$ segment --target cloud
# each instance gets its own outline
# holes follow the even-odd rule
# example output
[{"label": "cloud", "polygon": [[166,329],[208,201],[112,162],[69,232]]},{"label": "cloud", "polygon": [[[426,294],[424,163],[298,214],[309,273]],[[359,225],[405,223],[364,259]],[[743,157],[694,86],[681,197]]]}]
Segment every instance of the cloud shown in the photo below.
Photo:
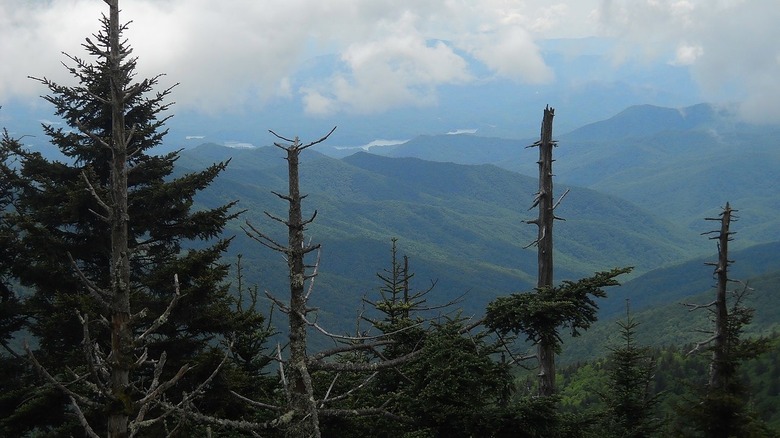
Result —
[{"label": "cloud", "polygon": [[776,0],[642,0],[604,0],[597,14],[602,30],[625,41],[625,47],[636,47],[638,55],[660,59],[666,57],[668,62],[689,66],[690,71],[706,99],[716,103],[740,102],[743,117],[754,122],[780,122],[780,86],[775,78],[780,76],[780,12]]},{"label": "cloud", "polygon": [[[495,73],[521,81],[540,82],[552,77],[533,40],[552,29],[574,9],[541,1],[497,0],[266,0],[232,0],[224,3],[211,0],[123,0],[121,19],[133,21],[125,35],[139,58],[139,78],[165,73],[162,86],[179,83],[172,94],[178,108],[217,112],[243,110],[271,105],[274,100],[299,99],[310,114],[328,114],[336,112],[376,112],[408,105],[434,105],[439,85],[464,83],[475,79],[464,54],[469,53]],[[1,0],[0,5],[0,51],[6,61],[0,67],[0,102],[12,97],[31,97],[42,93],[41,85],[27,79],[27,75],[45,76],[67,83],[71,80],[59,62],[65,60],[60,51],[83,57],[82,41],[97,30],[105,4],[94,0]],[[336,55],[342,68],[323,77],[299,78],[304,61],[323,55]]]},{"label": "cloud", "polygon": [[320,115],[342,110],[359,113],[374,113],[397,107],[431,105],[436,102],[435,89],[437,85],[467,82],[471,78],[466,61],[454,52],[452,48],[441,41],[429,42],[412,27],[413,17],[405,16],[398,22],[387,26],[387,34],[380,39],[353,43],[342,52],[341,59],[346,71],[336,74],[316,88],[303,87],[301,91],[304,95],[307,112]]},{"label": "cloud", "polygon": [[672,65],[678,65],[682,66],[695,64],[696,60],[703,55],[704,52],[702,47],[699,45],[689,45],[683,43],[677,47],[676,53],[674,58],[671,62]]},{"label": "cloud", "polygon": [[488,67],[494,71],[497,75],[530,83],[545,83],[553,79],[553,72],[545,63],[538,48],[529,33],[520,26],[507,26],[491,32],[483,32],[473,36],[463,44],[467,50]]}]

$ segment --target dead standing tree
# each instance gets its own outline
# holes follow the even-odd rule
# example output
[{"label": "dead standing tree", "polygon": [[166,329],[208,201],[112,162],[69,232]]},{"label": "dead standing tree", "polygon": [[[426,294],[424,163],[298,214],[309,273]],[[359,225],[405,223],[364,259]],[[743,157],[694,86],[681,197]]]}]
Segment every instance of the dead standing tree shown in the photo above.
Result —
[{"label": "dead standing tree", "polygon": [[555,394],[555,355],[559,353],[563,341],[559,332],[562,327],[568,327],[573,337],[579,336],[581,330],[587,330],[597,319],[598,305],[594,298],[606,298],[605,287],[620,285],[615,277],[631,271],[632,267],[614,268],[609,271],[596,272],[593,276],[574,281],[566,280],[557,286],[553,286],[553,224],[555,220],[564,220],[555,215],[555,210],[567,194],[568,190],[555,202],[553,196],[552,150],[556,143],[552,139],[552,122],[554,109],[547,107],[544,112],[540,140],[530,147],[540,147],[539,170],[539,190],[530,209],[539,206],[539,218],[525,222],[538,225],[538,238],[526,247],[538,245],[538,281],[534,293],[516,293],[499,298],[488,304],[485,321],[487,326],[502,336],[510,332],[515,334],[524,333],[527,340],[536,346],[536,354],[513,359],[513,361],[536,358],[539,366],[539,376],[538,395],[545,397]]},{"label": "dead standing tree", "polygon": [[[277,354],[282,382],[287,396],[287,409],[242,398],[251,404],[284,413],[268,426],[285,428],[285,435],[292,438],[305,437],[321,437],[319,416],[341,417],[364,416],[382,416],[401,421],[406,420],[388,411],[386,403],[376,407],[367,406],[342,408],[332,407],[366,386],[382,370],[395,368],[414,359],[423,351],[419,345],[397,357],[388,357],[380,350],[395,343],[393,336],[400,332],[421,326],[423,322],[417,322],[374,336],[343,336],[329,332],[307,316],[316,311],[307,304],[313,289],[313,281],[317,275],[319,259],[313,264],[306,264],[305,256],[320,249],[320,244],[306,243],[304,233],[306,226],[313,222],[316,216],[316,210],[308,220],[303,218],[301,204],[306,195],[301,195],[299,184],[299,155],[306,149],[324,141],[335,131],[335,126],[328,134],[318,140],[303,145],[298,138],[288,139],[270,131],[274,135],[288,144],[273,143],[287,154],[289,180],[288,195],[272,192],[276,196],[288,202],[288,216],[285,220],[264,211],[266,216],[285,225],[288,231],[288,243],[283,244],[257,229],[247,220],[244,230],[249,237],[266,247],[283,254],[287,262],[290,288],[290,302],[285,303],[270,294],[265,294],[289,317],[289,357],[283,361],[280,347]],[[307,356],[307,328],[312,328],[340,344],[334,348]],[[335,373],[330,387],[321,399],[317,399],[310,371],[330,372]],[[363,374],[365,378],[339,395],[334,395],[331,390],[341,373]],[[330,361],[329,358],[345,356],[358,351],[366,352],[370,355],[375,355],[374,360],[361,361],[345,360]],[[420,295],[410,295],[410,300],[419,299]],[[241,424],[232,426],[246,429]]]},{"label": "dead standing tree", "polygon": [[[554,211],[558,204],[554,203],[553,192],[552,151],[556,143],[552,139],[554,108],[545,107],[541,129],[541,136],[540,141],[529,147],[539,147],[539,189],[531,208],[538,207],[538,218],[527,222],[531,224],[536,224],[538,228],[538,236],[534,243],[538,249],[538,269],[537,290],[553,288],[553,226],[555,219],[560,219],[555,216]],[[539,395],[548,396],[553,394],[555,390],[555,351],[552,345],[542,338],[537,346],[537,357],[539,365]]]},{"label": "dead standing tree", "polygon": [[710,238],[718,241],[718,261],[706,264],[715,267],[714,274],[717,280],[715,300],[705,305],[685,304],[693,310],[705,308],[711,312],[712,329],[709,338],[696,344],[689,354],[693,354],[703,348],[711,352],[709,381],[702,399],[693,401],[693,424],[708,437],[747,436],[754,420],[746,411],[747,407],[748,391],[744,383],[740,381],[738,371],[740,365],[746,360],[754,358],[770,349],[771,345],[768,338],[762,337],[742,340],[743,328],[752,321],[753,309],[742,306],[742,301],[751,289],[745,284],[731,291],[733,303],[728,304],[729,283],[742,283],[729,278],[728,270],[733,261],[728,259],[728,246],[734,232],[730,231],[730,225],[735,219],[735,210],[727,203],[719,217],[705,219],[720,222],[720,228],[703,234],[715,234]]},{"label": "dead standing tree", "polygon": [[725,389],[727,379],[725,370],[727,341],[728,337],[728,311],[726,298],[728,283],[728,268],[731,262],[728,258],[728,242],[732,241],[730,227],[733,211],[728,202],[719,218],[707,218],[707,220],[716,220],[721,222],[720,230],[714,238],[718,240],[718,249],[719,257],[718,262],[709,264],[714,266],[717,279],[716,299],[714,303],[715,325],[713,340],[713,354],[710,371],[709,383],[711,388],[719,390]]},{"label": "dead standing tree", "polygon": [[[315,400],[311,376],[308,369],[307,346],[307,328],[309,324],[305,316],[313,310],[306,305],[310,295],[305,289],[306,280],[313,280],[316,275],[316,266],[306,266],[304,259],[306,255],[319,249],[320,245],[307,244],[304,239],[304,230],[316,217],[316,209],[309,219],[303,220],[301,204],[306,195],[300,195],[299,178],[299,155],[306,149],[324,141],[336,130],[335,126],[329,133],[320,139],[306,144],[301,144],[298,138],[290,139],[282,137],[271,131],[273,135],[289,144],[274,143],[275,146],[285,151],[288,164],[288,178],[289,194],[272,193],[289,203],[288,219],[283,219],[266,212],[268,217],[285,225],[288,230],[288,243],[283,245],[255,228],[247,220],[245,232],[248,236],[265,246],[284,255],[288,264],[290,291],[290,301],[288,306],[271,297],[289,316],[289,356],[282,376],[287,393],[289,411],[294,414],[287,432],[288,437],[320,437],[317,405]],[[306,273],[306,267],[314,267],[312,275]]]}]

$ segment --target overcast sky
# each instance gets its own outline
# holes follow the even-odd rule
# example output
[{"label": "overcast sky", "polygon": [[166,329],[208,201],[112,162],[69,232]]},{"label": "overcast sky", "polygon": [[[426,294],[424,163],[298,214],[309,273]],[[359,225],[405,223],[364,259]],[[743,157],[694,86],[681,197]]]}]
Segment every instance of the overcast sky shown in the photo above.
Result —
[{"label": "overcast sky", "polygon": [[[306,114],[373,113],[435,100],[436,87],[447,84],[464,84],[480,80],[463,56],[468,55],[479,61],[491,77],[509,78],[525,83],[548,83],[557,73],[541,58],[537,42],[547,38],[612,37],[620,41],[611,60],[617,68],[623,59],[641,57],[649,63],[662,62],[688,66],[703,96],[713,101],[740,96],[744,115],[756,121],[780,122],[780,4],[773,0],[452,0],[122,0],[122,21],[134,21],[126,34],[139,59],[139,74],[143,77],[166,72],[164,83],[180,82],[174,96],[178,108],[218,111],[247,104],[260,105],[279,99],[299,99]],[[44,76],[67,82],[61,52],[82,56],[81,42],[98,28],[98,19],[106,7],[101,0],[0,0],[0,105],[15,98],[40,95],[45,91],[27,75]],[[291,80],[313,57],[325,54],[336,54],[345,67],[318,77]]]}]

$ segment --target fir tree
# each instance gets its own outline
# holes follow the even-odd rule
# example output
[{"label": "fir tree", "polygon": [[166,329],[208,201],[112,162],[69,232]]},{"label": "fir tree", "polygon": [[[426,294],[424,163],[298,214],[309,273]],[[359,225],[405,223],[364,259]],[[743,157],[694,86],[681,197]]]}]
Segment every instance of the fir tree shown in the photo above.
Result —
[{"label": "fir tree", "polygon": [[[102,30],[83,44],[92,61],[70,56],[68,69],[78,85],[62,85],[45,78],[36,79],[50,90],[45,98],[68,127],[44,126],[45,133],[66,158],[62,163],[25,150],[17,143],[4,142],[4,149],[19,162],[14,174],[15,210],[8,219],[20,231],[19,252],[11,268],[14,277],[33,292],[25,304],[36,349],[33,354],[43,368],[59,380],[67,379],[69,369],[80,376],[96,365],[85,363],[85,347],[96,354],[111,351],[121,341],[121,354],[117,349],[112,360],[124,354],[126,373],[132,373],[132,380],[122,392],[96,401],[105,408],[84,409],[87,419],[96,429],[107,420],[101,411],[114,412],[119,408],[125,417],[136,414],[144,385],[154,380],[152,363],[167,355],[167,362],[158,379],[163,382],[209,356],[217,341],[238,328],[231,312],[233,301],[223,281],[228,267],[219,261],[230,240],[220,237],[226,222],[235,216],[232,203],[213,209],[195,210],[194,196],[215,179],[228,163],[218,163],[198,173],[174,175],[176,152],[156,156],[152,149],[162,144],[172,88],[156,91],[161,75],[139,81],[135,80],[136,59],[120,35],[127,27],[118,24],[118,2],[109,2],[111,14],[102,18]],[[118,340],[110,325],[116,328],[115,294],[104,293],[118,288],[126,290],[125,331]],[[63,427],[60,415],[34,418],[37,428]],[[178,392],[195,389],[197,369],[181,379]],[[49,401],[49,413],[67,412],[71,409],[55,404],[67,401],[61,397]],[[25,422],[24,411],[18,408],[15,421]],[[30,397],[29,404],[42,400],[43,392]],[[118,234],[115,221],[124,222],[125,231]],[[175,275],[182,298],[175,298]],[[151,327],[156,329],[141,337]]]},{"label": "fir tree", "polygon": [[626,319],[618,322],[623,343],[620,347],[612,348],[608,358],[608,373],[610,384],[602,396],[607,408],[604,431],[608,436],[623,437],[643,437],[652,436],[659,431],[661,425],[656,413],[658,397],[652,389],[656,365],[649,348],[636,346],[635,341],[635,332],[639,324],[632,318],[627,303]]}]

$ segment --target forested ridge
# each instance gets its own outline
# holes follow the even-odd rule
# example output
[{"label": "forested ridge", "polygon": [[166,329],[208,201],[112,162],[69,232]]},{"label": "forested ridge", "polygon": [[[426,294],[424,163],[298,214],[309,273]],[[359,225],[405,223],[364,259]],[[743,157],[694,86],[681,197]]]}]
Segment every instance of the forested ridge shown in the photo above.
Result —
[{"label": "forested ridge", "polygon": [[[207,144],[195,150],[155,154],[165,137],[173,88],[159,88],[159,76],[139,79],[117,0],[107,0],[99,30],[82,44],[87,57],[66,55],[65,65],[76,86],[34,76],[64,126],[44,125],[45,134],[65,158],[50,159],[5,131],[0,142],[0,345],[0,436],[59,436],[510,437],[778,436],[780,427],[778,359],[776,242],[729,251],[730,241],[739,242],[739,198],[715,207],[699,235],[621,199],[577,186],[558,188],[553,162],[566,145],[553,139],[554,108],[544,108],[541,138],[528,146],[538,157],[538,179],[490,165],[461,165],[359,153],[336,160],[315,152],[338,128],[311,140],[270,130],[270,147],[238,151]],[[683,340],[661,335],[687,333]]]}]

